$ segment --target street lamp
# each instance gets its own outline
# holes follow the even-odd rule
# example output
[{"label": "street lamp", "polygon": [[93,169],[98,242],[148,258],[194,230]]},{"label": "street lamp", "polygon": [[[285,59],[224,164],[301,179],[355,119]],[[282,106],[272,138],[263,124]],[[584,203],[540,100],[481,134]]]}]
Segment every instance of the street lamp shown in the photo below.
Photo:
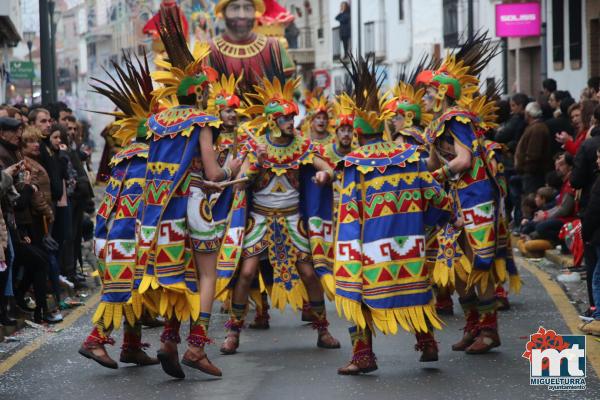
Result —
[{"label": "street lamp", "polygon": [[[33,66],[32,56],[32,52],[33,40],[34,40],[36,36],[36,32],[32,31],[24,31],[23,34],[27,44],[29,55],[29,61]],[[34,100],[34,91],[33,80],[34,76],[32,75],[30,78],[31,101],[30,105],[33,104]]]},{"label": "street lamp", "polygon": [[57,80],[56,57],[56,37],[57,23],[60,18],[60,11],[55,13],[55,8],[56,4],[54,0],[48,0],[48,10],[50,21],[50,33],[51,55],[52,90],[52,101],[56,103],[57,97]]}]

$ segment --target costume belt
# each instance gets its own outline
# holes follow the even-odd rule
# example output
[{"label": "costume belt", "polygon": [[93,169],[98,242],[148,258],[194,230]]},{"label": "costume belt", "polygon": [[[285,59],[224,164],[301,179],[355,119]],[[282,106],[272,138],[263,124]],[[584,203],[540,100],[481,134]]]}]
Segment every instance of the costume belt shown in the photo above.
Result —
[{"label": "costume belt", "polygon": [[290,216],[298,213],[300,209],[296,206],[284,208],[270,208],[264,207],[254,204],[252,207],[252,211],[260,215],[267,216],[276,216],[274,217],[283,216]]}]

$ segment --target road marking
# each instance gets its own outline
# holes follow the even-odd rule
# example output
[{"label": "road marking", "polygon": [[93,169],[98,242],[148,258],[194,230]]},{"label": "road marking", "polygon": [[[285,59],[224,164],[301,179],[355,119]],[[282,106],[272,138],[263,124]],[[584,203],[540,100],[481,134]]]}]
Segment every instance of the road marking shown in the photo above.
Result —
[{"label": "road marking", "polygon": [[[552,299],[572,333],[578,335],[584,334],[579,331],[578,327],[581,322],[578,312],[558,283],[547,273],[536,266],[524,258],[518,257],[522,262],[518,264],[521,265],[529,272],[536,277],[541,284]],[[600,347],[594,343],[594,336],[587,336],[586,355],[589,363],[595,371],[596,375],[600,377]]]},{"label": "road marking", "polygon": [[[0,375],[4,374],[25,358],[40,348],[55,333],[44,333],[0,363]],[[73,325],[76,321],[92,308],[96,306],[100,299],[101,294],[98,292],[90,297],[88,301],[83,305],[76,308],[65,317],[62,323],[54,325],[53,327],[64,329],[68,328]]]}]

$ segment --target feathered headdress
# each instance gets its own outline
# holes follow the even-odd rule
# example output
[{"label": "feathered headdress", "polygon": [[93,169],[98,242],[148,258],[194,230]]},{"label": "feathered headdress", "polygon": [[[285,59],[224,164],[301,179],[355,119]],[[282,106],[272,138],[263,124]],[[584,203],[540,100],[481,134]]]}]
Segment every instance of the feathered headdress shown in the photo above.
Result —
[{"label": "feathered headdress", "polygon": [[317,87],[312,90],[306,90],[304,103],[306,108],[307,118],[312,120],[318,113],[325,113],[329,116],[331,112],[331,105],[327,98],[324,94],[322,88]]},{"label": "feathered headdress", "polygon": [[239,109],[241,105],[240,97],[236,94],[237,90],[237,85],[241,78],[241,76],[236,79],[232,73],[228,78],[226,75],[221,75],[221,79],[214,82],[211,86],[209,95],[207,113],[219,116],[218,113],[225,108],[232,108]]},{"label": "feathered headdress", "polygon": [[250,126],[257,128],[257,133],[260,134],[264,133],[265,129],[269,128],[276,138],[280,133],[276,123],[276,119],[282,116],[297,115],[299,111],[298,107],[293,98],[294,92],[299,85],[300,77],[282,82],[276,77],[271,82],[266,76],[262,82],[262,86],[254,85],[256,93],[246,95],[251,99],[257,102],[249,107],[244,112],[249,115],[258,115],[250,122]]},{"label": "feathered headdress", "polygon": [[168,60],[158,60],[157,65],[165,70],[152,72],[152,77],[155,81],[164,85],[164,87],[157,89],[155,95],[160,98],[167,97],[174,95],[182,97],[194,94],[199,97],[209,84],[218,78],[218,73],[212,68],[204,64],[210,50],[208,43],[202,43],[199,47],[196,59],[192,54],[187,45],[186,39],[183,33],[177,11],[175,15],[161,11],[159,25],[159,34],[165,46]]},{"label": "feathered headdress", "polygon": [[337,129],[345,125],[354,126],[354,111],[353,102],[350,96],[345,93],[343,93],[337,96],[333,104],[334,124],[334,128]]},{"label": "feathered headdress", "polygon": [[417,77],[417,82],[436,87],[438,89],[434,109],[438,112],[441,108],[443,100],[447,96],[453,100],[458,101],[466,97],[471,97],[477,92],[479,83],[478,76],[488,64],[492,58],[496,56],[499,48],[497,44],[492,44],[491,40],[487,37],[487,32],[480,32],[471,39],[466,41],[458,51],[447,55],[439,68],[422,71]]},{"label": "feathered headdress", "polygon": [[377,74],[374,56],[368,56],[364,58],[360,55],[357,61],[351,54],[349,57],[349,63],[344,63],[344,66],[351,78],[355,89],[355,100],[353,106],[355,112],[354,123],[354,128],[358,135],[380,134],[384,132],[385,122],[395,114],[389,109],[389,104],[395,100],[395,98],[388,99],[380,94],[380,90],[383,80],[382,74]]},{"label": "feathered headdress", "polygon": [[146,54],[143,55],[143,62],[136,56],[136,66],[128,54],[124,53],[123,56],[125,67],[123,68],[113,61],[112,64],[117,74],[116,78],[107,72],[112,84],[95,78],[91,79],[97,84],[91,84],[94,92],[103,95],[113,102],[118,109],[114,112],[101,112],[105,114],[112,115],[117,119],[114,124],[116,129],[112,136],[124,146],[137,138],[146,138],[147,134],[146,120],[153,114],[172,104],[168,99],[163,99],[160,103],[153,93],[153,86]]},{"label": "feathered headdress", "polygon": [[404,127],[411,127],[415,125],[427,126],[432,120],[434,116],[430,113],[426,112],[425,104],[423,100],[423,96],[425,93],[425,89],[423,88],[416,90],[411,84],[400,81],[392,90],[392,94],[396,99],[388,104],[388,109],[396,114],[401,114],[404,118]]}]

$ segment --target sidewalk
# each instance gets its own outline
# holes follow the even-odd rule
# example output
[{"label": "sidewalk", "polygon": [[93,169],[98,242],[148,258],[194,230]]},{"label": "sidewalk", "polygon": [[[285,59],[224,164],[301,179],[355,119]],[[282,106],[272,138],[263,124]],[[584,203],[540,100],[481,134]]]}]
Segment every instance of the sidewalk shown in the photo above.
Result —
[{"label": "sidewalk", "polygon": [[[4,326],[0,325],[0,364],[8,357],[40,336],[46,334],[53,334],[61,331],[63,323],[56,324],[52,325],[48,324],[35,324],[32,319],[32,314],[18,313],[16,326]],[[79,301],[83,304],[68,309],[60,310],[64,318],[83,306],[94,297],[93,295],[100,290],[100,279],[94,276],[94,266],[96,262],[92,249],[92,241],[82,243],[84,265],[83,271],[86,277],[86,283],[87,288],[78,290],[70,289],[64,290],[62,294],[63,298],[68,297],[75,301]],[[59,307],[55,303],[53,296],[49,295],[48,300],[49,309],[54,309]]]},{"label": "sidewalk", "polygon": [[[545,252],[545,257],[540,259],[532,258],[528,258],[527,261],[539,268],[551,276],[554,281],[561,287],[569,299],[570,303],[575,307],[580,315],[586,311],[589,305],[587,289],[585,277],[585,272],[580,272],[581,279],[575,282],[561,282],[557,280],[557,277],[565,272],[568,268],[573,266],[573,259],[571,255],[563,255],[559,250],[553,249]],[[514,248],[515,255],[519,254],[518,248]]]}]

